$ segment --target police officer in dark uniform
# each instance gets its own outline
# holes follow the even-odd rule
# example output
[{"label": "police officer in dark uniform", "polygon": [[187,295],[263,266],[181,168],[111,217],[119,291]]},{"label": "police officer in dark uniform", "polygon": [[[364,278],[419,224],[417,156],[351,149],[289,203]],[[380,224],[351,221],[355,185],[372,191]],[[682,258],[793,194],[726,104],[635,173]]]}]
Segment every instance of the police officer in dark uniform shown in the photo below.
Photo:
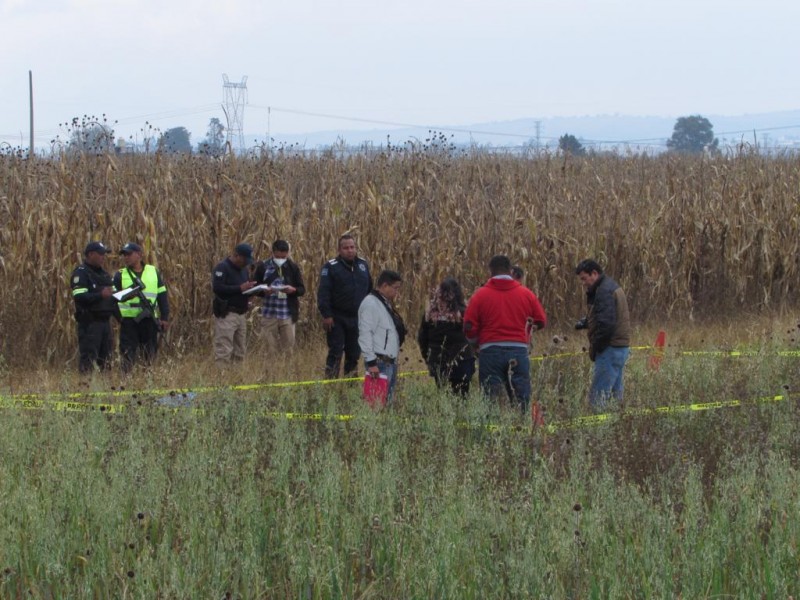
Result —
[{"label": "police officer in dark uniform", "polygon": [[112,296],[112,278],[103,267],[108,250],[99,240],[88,243],[84,251],[84,262],[73,271],[70,281],[75,307],[75,318],[77,322],[79,353],[79,369],[82,374],[92,370],[95,365],[102,370],[108,367],[112,348],[112,339],[110,318],[116,314],[116,302]]},{"label": "police officer in dark uniform", "polygon": [[253,264],[253,249],[248,243],[240,243],[235,248],[232,254],[214,267],[212,274],[212,288],[214,295],[212,308],[215,319],[214,338],[214,347],[215,361],[218,367],[225,368],[232,361],[241,361],[245,358],[247,335],[247,310],[250,296],[244,294],[254,286],[255,282],[249,279],[248,267]]},{"label": "police officer in dark uniform", "polygon": [[325,263],[322,268],[318,292],[318,307],[323,319],[322,323],[325,331],[329,349],[325,367],[325,378],[338,378],[342,354],[345,358],[344,367],[345,376],[353,374],[357,367],[360,354],[358,320],[358,310],[363,299],[369,294],[373,287],[368,265],[366,261],[358,257],[354,238],[347,233],[338,240],[338,256]]}]

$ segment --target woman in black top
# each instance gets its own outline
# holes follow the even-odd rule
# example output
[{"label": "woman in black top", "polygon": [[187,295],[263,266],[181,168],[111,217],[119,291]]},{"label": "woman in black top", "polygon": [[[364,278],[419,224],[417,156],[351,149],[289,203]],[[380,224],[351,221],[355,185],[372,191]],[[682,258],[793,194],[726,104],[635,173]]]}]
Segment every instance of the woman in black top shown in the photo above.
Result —
[{"label": "woman in black top", "polygon": [[466,307],[462,290],[458,282],[452,278],[445,278],[432,295],[419,329],[418,340],[422,355],[427,364],[430,375],[435,378],[437,384],[440,388],[448,381],[453,392],[464,396],[469,392],[470,382],[475,370],[475,360],[474,353],[463,332],[463,316]]}]

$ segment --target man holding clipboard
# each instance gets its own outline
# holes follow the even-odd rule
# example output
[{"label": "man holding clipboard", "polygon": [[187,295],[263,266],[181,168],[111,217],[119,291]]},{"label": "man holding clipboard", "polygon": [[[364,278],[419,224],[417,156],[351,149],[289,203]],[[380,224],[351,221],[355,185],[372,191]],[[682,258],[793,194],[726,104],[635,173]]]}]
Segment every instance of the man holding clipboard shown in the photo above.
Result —
[{"label": "man holding clipboard", "polygon": [[258,264],[254,276],[254,281],[258,284],[255,289],[260,288],[257,293],[264,298],[261,313],[263,317],[263,328],[269,351],[273,353],[280,351],[291,351],[295,343],[295,327],[299,317],[299,298],[305,294],[305,288],[300,267],[289,258],[290,244],[284,240],[276,240],[272,245],[272,257]]}]

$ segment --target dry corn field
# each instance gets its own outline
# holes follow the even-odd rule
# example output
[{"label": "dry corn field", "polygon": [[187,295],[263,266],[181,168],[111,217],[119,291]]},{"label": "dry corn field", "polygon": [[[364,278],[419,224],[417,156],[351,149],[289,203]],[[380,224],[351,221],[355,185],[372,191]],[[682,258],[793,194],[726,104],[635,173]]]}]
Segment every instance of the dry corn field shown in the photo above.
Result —
[{"label": "dry corn field", "polygon": [[[134,156],[89,156],[30,161],[0,156],[0,239],[2,358],[9,367],[37,363],[64,365],[74,358],[76,342],[68,277],[88,240],[100,239],[117,251],[127,240],[142,243],[147,259],[163,271],[169,287],[174,319],[169,352],[211,347],[210,269],[240,241],[252,242],[258,259],[267,257],[272,240],[286,238],[305,275],[308,294],[301,304],[301,317],[312,334],[319,328],[314,298],[320,265],[335,254],[337,237],[353,232],[375,275],[384,267],[399,270],[406,280],[399,310],[413,327],[419,321],[429,289],[446,274],[458,277],[468,294],[486,278],[485,262],[495,253],[506,253],[527,271],[527,284],[538,294],[551,319],[565,322],[581,315],[583,298],[572,269],[580,259],[595,256],[626,289],[635,321],[720,317],[738,319],[743,313],[797,308],[800,270],[800,160],[790,157],[771,158],[748,153],[712,158],[601,155],[585,158],[542,156],[526,158],[484,153],[393,153],[372,155],[303,157],[284,155],[265,159]],[[105,267],[111,272],[119,267],[116,255],[109,255]]]}]

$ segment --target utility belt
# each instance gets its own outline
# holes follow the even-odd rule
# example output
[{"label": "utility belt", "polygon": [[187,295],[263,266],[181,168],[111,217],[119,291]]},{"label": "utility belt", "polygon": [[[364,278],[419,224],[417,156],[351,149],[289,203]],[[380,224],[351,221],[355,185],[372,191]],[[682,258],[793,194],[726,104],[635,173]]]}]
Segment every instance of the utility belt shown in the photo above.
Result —
[{"label": "utility belt", "polygon": [[336,310],[332,310],[332,317],[336,320],[348,322],[349,321],[352,325],[355,321],[357,325],[358,314],[357,312],[353,313],[345,312]]},{"label": "utility belt", "polygon": [[381,354],[376,354],[376,358],[381,361],[388,364],[393,364],[396,362],[396,358]]},{"label": "utility belt", "polygon": [[213,299],[212,310],[213,315],[218,318],[222,318],[226,317],[228,313],[232,312],[238,314],[246,314],[248,310],[247,306],[237,306],[231,305],[228,299],[221,298],[215,295]]}]

